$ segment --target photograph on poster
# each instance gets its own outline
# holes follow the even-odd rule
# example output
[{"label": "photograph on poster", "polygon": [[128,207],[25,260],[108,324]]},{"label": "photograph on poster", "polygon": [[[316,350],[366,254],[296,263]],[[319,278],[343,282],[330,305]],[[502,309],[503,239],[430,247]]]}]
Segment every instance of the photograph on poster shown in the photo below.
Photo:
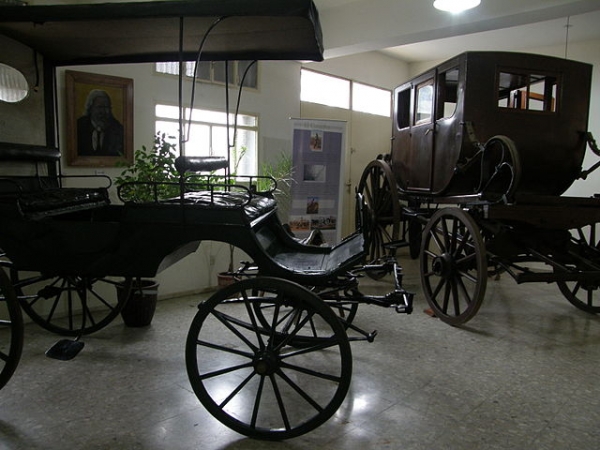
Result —
[{"label": "photograph on poster", "polygon": [[306,210],[306,214],[318,214],[319,212],[319,198],[317,197],[309,197],[308,199],[307,197]]},{"label": "photograph on poster", "polygon": [[313,151],[322,151],[322,143],[323,131],[319,130],[314,130],[311,132],[310,145],[310,149]]},{"label": "photograph on poster", "polygon": [[326,182],[326,166],[319,164],[304,164],[304,170],[303,181],[312,182]]},{"label": "photograph on poster", "polygon": [[289,220],[289,225],[292,232],[301,232],[310,230],[310,221],[302,216],[291,216]]},{"label": "photograph on poster", "polygon": [[311,218],[311,229],[330,230],[335,230],[337,225],[337,220],[335,216],[319,216]]}]

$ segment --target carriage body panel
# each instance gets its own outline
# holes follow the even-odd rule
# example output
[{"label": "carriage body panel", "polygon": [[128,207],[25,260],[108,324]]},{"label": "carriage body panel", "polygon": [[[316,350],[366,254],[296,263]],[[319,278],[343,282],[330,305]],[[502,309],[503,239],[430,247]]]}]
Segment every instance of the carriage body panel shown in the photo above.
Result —
[{"label": "carriage body panel", "polygon": [[481,175],[481,166],[470,162],[488,139],[501,134],[513,140],[518,151],[522,172],[517,193],[528,194],[561,195],[579,175],[585,151],[592,67],[588,64],[552,57],[530,54],[503,52],[466,52],[433,68],[394,89],[393,141],[391,157],[394,175],[400,189],[406,192],[434,196],[468,195],[477,193]]}]

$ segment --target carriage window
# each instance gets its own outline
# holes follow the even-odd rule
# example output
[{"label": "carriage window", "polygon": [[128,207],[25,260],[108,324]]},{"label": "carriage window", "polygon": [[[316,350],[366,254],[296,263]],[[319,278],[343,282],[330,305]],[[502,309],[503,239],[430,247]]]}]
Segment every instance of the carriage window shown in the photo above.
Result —
[{"label": "carriage window", "polygon": [[439,106],[437,116],[439,118],[448,118],[454,115],[457,106],[458,90],[458,76],[459,72],[458,69],[453,69],[439,74],[439,92],[438,96]]},{"label": "carriage window", "polygon": [[498,77],[498,106],[502,108],[510,108],[514,109],[536,111],[555,112],[557,107],[556,101],[557,97],[558,81],[558,77],[546,74],[514,73],[501,71]]},{"label": "carriage window", "polygon": [[417,86],[416,93],[415,118],[414,124],[417,125],[431,122],[433,101],[433,87],[432,80],[430,80]]},{"label": "carriage window", "polygon": [[409,88],[402,91],[398,92],[397,96],[396,111],[396,116],[397,124],[398,128],[407,128],[410,124],[410,99],[411,89]]}]

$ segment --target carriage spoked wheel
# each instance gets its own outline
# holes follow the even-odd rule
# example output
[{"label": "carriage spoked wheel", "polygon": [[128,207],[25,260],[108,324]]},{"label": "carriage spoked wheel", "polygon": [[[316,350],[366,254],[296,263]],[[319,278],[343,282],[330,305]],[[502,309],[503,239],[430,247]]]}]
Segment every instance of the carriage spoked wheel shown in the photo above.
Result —
[{"label": "carriage spoked wheel", "polygon": [[[346,294],[348,292],[343,286],[331,287],[308,287],[304,286],[326,303],[329,307],[337,316],[345,330],[349,329],[356,316],[358,309],[358,301],[352,300],[351,296]],[[270,315],[269,310],[273,310],[276,306],[282,310],[282,320],[285,320],[289,315],[294,313],[294,308],[272,304],[255,304],[254,306],[257,317],[261,325],[266,327],[270,327]],[[319,330],[317,327],[313,327],[315,337]],[[252,295],[262,295],[260,291],[255,291]]]},{"label": "carriage spoked wheel", "polygon": [[[600,281],[556,281],[561,292],[570,303],[576,307],[586,312],[594,314],[600,313]],[[576,252],[582,261],[590,261],[595,264],[600,262],[600,241],[596,234],[596,224],[592,224],[572,231],[571,243],[574,244],[573,251]],[[594,267],[581,267],[582,270],[598,271],[598,266]]]},{"label": "carriage spoked wheel", "polygon": [[481,164],[481,172],[482,178],[479,190],[485,199],[491,202],[507,201],[511,201],[520,182],[522,169],[520,159],[516,145],[512,139],[502,135],[491,137],[485,144]]},{"label": "carriage spoked wheel", "polygon": [[[401,213],[396,183],[390,167],[388,163],[380,159],[369,162],[362,175],[356,191],[362,196],[364,203],[363,220],[363,231],[367,248],[367,258],[369,263],[375,263],[390,255],[395,256],[395,249],[386,249],[385,244],[399,240]],[[378,272],[374,273],[366,272],[373,278],[381,278],[386,274]]]},{"label": "carriage spoked wheel", "polygon": [[[191,385],[200,402],[218,420],[235,431],[250,437],[272,440],[286,439],[307,433],[322,424],[335,413],[345,398],[350,384],[352,367],[351,352],[348,339],[340,321],[327,305],[314,294],[301,286],[286,280],[266,277],[259,277],[238,282],[219,291],[200,305],[191,325],[186,342],[186,366]],[[261,310],[266,326],[257,316],[257,310]]]},{"label": "carriage spoked wheel", "polygon": [[23,277],[23,273],[12,268],[11,273],[12,282],[19,302],[26,314],[36,323],[47,330],[60,335],[69,336],[78,336],[93,333],[103,328],[118,316],[129,296],[132,284],[132,278],[94,277],[88,276],[32,274]]},{"label": "carriage spoked wheel", "polygon": [[485,293],[488,274],[486,253],[480,231],[474,219],[466,212],[457,208],[445,208],[435,212],[424,228],[420,269],[423,291],[428,302],[435,315],[445,322],[452,325],[461,325],[474,317],[481,305]]},{"label": "carriage spoked wheel", "polygon": [[23,343],[23,323],[22,314],[16,296],[9,279],[4,270],[0,267],[0,389],[5,386],[13,374],[19,362],[22,351]]}]

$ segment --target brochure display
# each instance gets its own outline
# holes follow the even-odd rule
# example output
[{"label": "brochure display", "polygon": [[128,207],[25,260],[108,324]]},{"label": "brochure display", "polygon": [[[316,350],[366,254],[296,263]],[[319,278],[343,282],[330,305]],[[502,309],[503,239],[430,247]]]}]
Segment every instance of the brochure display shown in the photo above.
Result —
[{"label": "brochure display", "polygon": [[295,236],[301,238],[307,237],[313,230],[320,230],[327,244],[335,244],[341,240],[341,227],[342,171],[347,123],[343,121],[306,119],[293,119],[293,147],[294,181],[291,189],[292,201],[289,220],[290,227]]}]

